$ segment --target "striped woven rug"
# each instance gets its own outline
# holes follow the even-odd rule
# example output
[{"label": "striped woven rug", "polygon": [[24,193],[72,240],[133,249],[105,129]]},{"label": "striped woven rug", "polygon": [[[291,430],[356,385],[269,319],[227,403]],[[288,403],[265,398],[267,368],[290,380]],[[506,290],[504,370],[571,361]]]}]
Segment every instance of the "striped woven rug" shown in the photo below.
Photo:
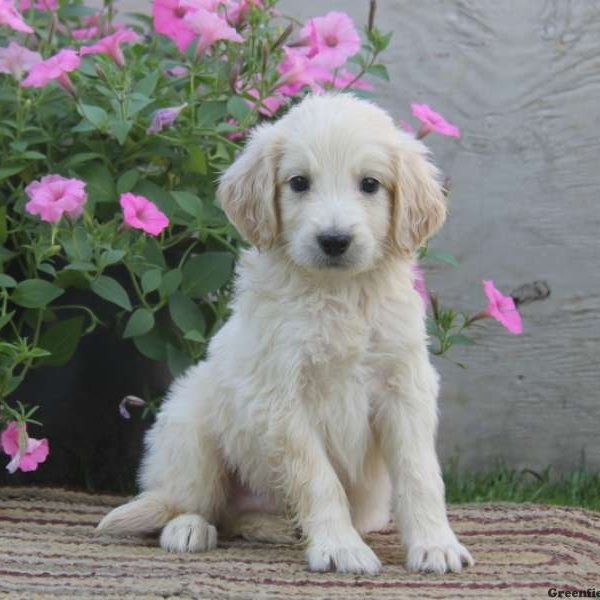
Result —
[{"label": "striped woven rug", "polygon": [[405,571],[397,534],[391,529],[368,537],[368,541],[384,564],[382,574],[373,577],[311,573],[306,570],[302,547],[253,544],[241,541],[221,543],[216,551],[195,555],[172,555],[161,550],[153,539],[116,539],[95,534],[94,528],[101,516],[124,499],[115,496],[97,495],[43,488],[2,488],[0,492],[0,594],[16,598],[142,598],[261,599],[468,598],[548,598],[548,588],[567,590],[600,589],[600,514],[572,508],[507,504],[450,506],[450,519],[461,539],[471,550],[477,561],[476,566],[461,573],[443,576],[410,574]]}]

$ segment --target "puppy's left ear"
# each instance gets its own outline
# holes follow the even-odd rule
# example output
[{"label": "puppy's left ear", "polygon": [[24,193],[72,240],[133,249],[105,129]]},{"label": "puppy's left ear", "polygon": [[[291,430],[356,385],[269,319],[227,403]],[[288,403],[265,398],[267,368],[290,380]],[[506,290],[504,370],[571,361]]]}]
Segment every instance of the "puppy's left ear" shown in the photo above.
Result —
[{"label": "puppy's left ear", "polygon": [[276,205],[276,167],[278,151],[275,134],[275,125],[265,124],[254,129],[243,151],[231,166],[221,176],[217,192],[217,199],[230,220],[242,235],[250,242],[260,249],[266,249],[272,246],[277,234],[278,223]]},{"label": "puppy's left ear", "polygon": [[413,253],[440,229],[445,220],[447,211],[445,195],[441,184],[439,170],[428,160],[428,150],[422,142],[414,139],[402,139],[397,150],[396,175],[393,204],[393,219],[395,223],[393,233],[396,245],[405,253]]}]

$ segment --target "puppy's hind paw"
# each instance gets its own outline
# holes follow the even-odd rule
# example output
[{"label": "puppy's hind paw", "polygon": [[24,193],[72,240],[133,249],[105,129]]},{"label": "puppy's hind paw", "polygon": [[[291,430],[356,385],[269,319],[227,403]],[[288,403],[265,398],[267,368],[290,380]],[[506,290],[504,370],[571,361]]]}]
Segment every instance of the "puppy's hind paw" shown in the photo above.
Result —
[{"label": "puppy's hind paw", "polygon": [[306,552],[310,571],[334,571],[346,573],[368,574],[373,575],[379,572],[381,568],[381,563],[373,551],[364,543],[357,533],[350,541],[342,542],[330,540],[320,540],[311,544]]},{"label": "puppy's hind paw", "polygon": [[217,530],[202,517],[195,514],[183,514],[169,521],[162,531],[160,538],[160,544],[162,548],[170,552],[200,552],[213,549],[217,546]]},{"label": "puppy's hind paw", "polygon": [[420,571],[441,574],[448,572],[461,572],[463,565],[473,566],[475,562],[468,550],[454,538],[449,540],[440,541],[439,543],[430,543],[414,544],[409,547],[407,559],[407,570],[415,572]]}]

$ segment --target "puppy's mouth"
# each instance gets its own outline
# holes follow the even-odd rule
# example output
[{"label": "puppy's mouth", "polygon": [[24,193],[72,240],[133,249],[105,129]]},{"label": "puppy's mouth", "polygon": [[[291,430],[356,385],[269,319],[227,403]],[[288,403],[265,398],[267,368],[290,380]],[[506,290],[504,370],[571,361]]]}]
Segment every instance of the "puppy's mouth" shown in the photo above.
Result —
[{"label": "puppy's mouth", "polygon": [[340,256],[328,256],[321,252],[317,251],[313,255],[311,262],[311,266],[316,269],[323,271],[327,270],[342,271],[351,270],[357,267],[358,262],[355,257],[349,254],[345,254]]},{"label": "puppy's mouth", "polygon": [[316,264],[317,268],[325,269],[344,270],[352,268],[355,264],[354,261],[350,260],[346,257],[323,257],[320,262],[320,264]]}]

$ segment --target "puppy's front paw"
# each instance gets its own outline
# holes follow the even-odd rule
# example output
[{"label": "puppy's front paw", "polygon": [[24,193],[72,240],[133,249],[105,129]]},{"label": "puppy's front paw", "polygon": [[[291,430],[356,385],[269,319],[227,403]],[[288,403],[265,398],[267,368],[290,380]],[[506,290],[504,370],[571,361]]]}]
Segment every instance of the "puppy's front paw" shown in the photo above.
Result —
[{"label": "puppy's front paw", "polygon": [[409,545],[407,559],[407,569],[414,572],[419,571],[436,573],[440,574],[448,572],[461,572],[463,565],[473,566],[475,562],[470,553],[458,540],[451,530],[449,533],[436,536],[428,536]]},{"label": "puppy's front paw", "polygon": [[309,545],[307,552],[307,558],[310,571],[329,571],[334,570],[338,572],[350,573],[377,574],[381,568],[381,564],[377,556],[362,540],[358,534],[354,533],[346,538],[337,540],[328,538],[316,540]]},{"label": "puppy's front paw", "polygon": [[194,514],[183,514],[169,521],[162,531],[160,538],[160,544],[162,548],[170,552],[199,552],[214,549],[217,544],[217,532],[216,528],[208,523],[205,519],[198,515]]}]

